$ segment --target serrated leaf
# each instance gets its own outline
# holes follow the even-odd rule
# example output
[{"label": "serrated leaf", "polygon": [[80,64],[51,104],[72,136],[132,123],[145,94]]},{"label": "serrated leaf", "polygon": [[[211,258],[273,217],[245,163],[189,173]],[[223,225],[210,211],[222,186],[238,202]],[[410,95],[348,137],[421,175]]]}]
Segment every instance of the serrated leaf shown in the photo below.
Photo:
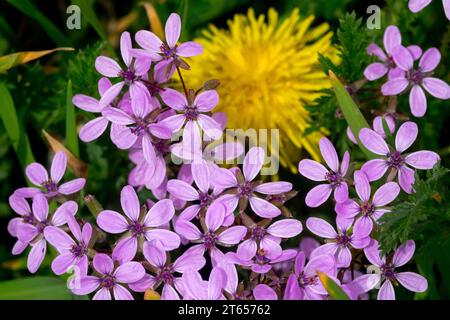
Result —
[{"label": "serrated leaf", "polygon": [[359,138],[359,133],[362,128],[370,128],[366,120],[362,114],[358,107],[348,92],[343,85],[332,71],[330,69],[329,75],[336,97],[339,106],[343,114],[346,121],[353,133],[358,143],[359,148],[362,150],[368,159],[373,159],[377,157],[377,156],[364,147],[362,143]]},{"label": "serrated leaf", "polygon": [[70,79],[67,84],[66,99],[66,144],[68,149],[73,153],[75,157],[79,158],[79,147],[77,131],[76,124],[75,110],[74,106],[72,102],[72,83]]},{"label": "serrated leaf", "polygon": [[32,277],[13,280],[0,282],[0,300],[72,300],[74,297],[67,287],[66,282],[58,278],[52,277]]},{"label": "serrated leaf", "polygon": [[347,295],[340,287],[340,286],[335,283],[335,281],[330,278],[324,273],[320,271],[316,271],[322,284],[327,291],[330,296],[334,300],[350,300],[350,299]]},{"label": "serrated leaf", "polygon": [[70,40],[66,37],[54,23],[43,14],[28,0],[7,0],[9,3],[28,16],[37,21],[39,25],[43,28],[49,37],[59,46],[66,46],[70,44]]},{"label": "serrated leaf", "polygon": [[77,177],[87,177],[87,165],[82,161],[75,157],[73,153],[68,150],[59,140],[55,138],[44,130],[43,129],[43,133],[53,152],[64,151],[66,154],[68,161],[68,166]]},{"label": "serrated leaf", "polygon": [[62,48],[57,48],[49,50],[37,51],[32,51],[18,52],[10,54],[0,57],[0,73],[9,70],[9,69],[18,65],[27,63],[57,51],[72,51],[75,49],[68,47],[60,47]]},{"label": "serrated leaf", "polygon": [[0,83],[0,116],[2,120],[9,138],[16,153],[22,168],[25,169],[27,165],[35,161],[28,137],[25,131],[19,122],[14,102],[8,89],[4,83]]}]

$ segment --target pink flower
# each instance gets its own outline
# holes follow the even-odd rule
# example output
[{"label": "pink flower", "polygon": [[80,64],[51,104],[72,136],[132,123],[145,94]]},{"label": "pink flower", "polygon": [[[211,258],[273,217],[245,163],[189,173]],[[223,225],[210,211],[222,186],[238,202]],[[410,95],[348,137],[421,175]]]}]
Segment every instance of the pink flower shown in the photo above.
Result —
[{"label": "pink flower", "polygon": [[323,157],[330,170],[329,170],[321,164],[312,160],[306,159],[299,162],[298,171],[305,177],[314,181],[325,181],[328,183],[318,185],[309,191],[304,202],[310,207],[317,207],[324,203],[334,190],[334,198],[338,203],[346,201],[348,198],[348,185],[344,178],[347,172],[350,160],[350,156],[348,151],[345,152],[340,167],[338,156],[336,150],[331,142],[326,138],[321,138],[319,145],[320,150]]},{"label": "pink flower", "polygon": [[398,283],[407,289],[414,292],[426,292],[428,285],[427,280],[422,276],[413,272],[397,272],[395,269],[404,265],[412,258],[415,250],[415,244],[413,240],[409,240],[398,248],[395,252],[391,261],[388,261],[385,256],[382,256],[378,246],[378,242],[373,239],[371,245],[364,249],[364,253],[371,264],[381,269],[379,273],[363,275],[357,278],[358,285],[366,292],[371,290],[380,284],[382,284],[377,297],[378,300],[395,300],[395,294],[393,285]]},{"label": "pink flower", "polygon": [[329,254],[335,256],[336,260],[336,266],[339,267],[346,268],[350,266],[352,259],[351,248],[361,249],[367,246],[370,241],[368,234],[361,233],[356,230],[350,231],[353,223],[353,219],[343,219],[338,217],[336,220],[337,232],[335,230],[329,223],[322,219],[311,217],[306,222],[308,229],[313,233],[321,237],[326,239],[326,244],[318,247],[312,253],[313,256],[318,255]]},{"label": "pink flower", "polygon": [[103,108],[111,104],[113,101],[120,93],[125,84],[129,85],[131,97],[134,97],[135,93],[140,92],[146,92],[147,90],[140,78],[149,71],[150,67],[151,61],[147,59],[133,59],[131,52],[132,46],[130,34],[127,32],[123,32],[120,41],[120,47],[122,58],[126,66],[123,70],[120,65],[114,60],[105,56],[98,56],[95,62],[95,67],[98,72],[104,76],[110,78],[119,78],[122,80],[115,84],[105,91],[100,99],[99,106]]},{"label": "pink flower", "polygon": [[141,264],[133,261],[123,263],[116,267],[115,267],[112,259],[107,254],[99,253],[95,255],[93,262],[93,267],[98,275],[96,276],[85,275],[80,278],[78,286],[72,289],[73,292],[78,295],[85,295],[97,291],[92,300],[112,300],[112,293],[115,300],[133,300],[133,296],[131,294],[123,285],[133,283],[141,279],[145,274],[145,270]]},{"label": "pink flower", "polygon": [[146,274],[143,278],[136,282],[129,285],[133,291],[142,292],[146,291],[149,288],[156,289],[163,283],[162,295],[161,296],[162,300],[180,300],[178,290],[181,290],[178,288],[181,278],[176,276],[176,273],[182,274],[188,271],[198,271],[205,265],[206,261],[202,255],[192,255],[184,253],[173,262],[167,259],[167,254],[163,246],[160,241],[155,240],[151,242],[148,241],[143,244],[143,252],[145,259],[151,264],[154,275]]},{"label": "pink flower", "polygon": [[209,252],[214,266],[223,259],[223,254],[217,247],[217,245],[228,247],[238,244],[245,237],[247,230],[245,226],[234,226],[226,228],[222,228],[226,213],[226,209],[224,205],[218,202],[217,202],[210,205],[206,212],[204,223],[202,223],[203,231],[200,231],[196,225],[186,220],[178,219],[175,224],[175,231],[181,236],[194,243],[200,243],[188,249],[186,253],[203,255],[206,250]]},{"label": "pink flower", "polygon": [[398,95],[410,88],[409,102],[412,114],[417,117],[421,117],[425,114],[427,107],[427,102],[424,89],[433,96],[439,99],[446,100],[450,98],[450,88],[447,83],[439,79],[432,77],[433,72],[438,65],[441,59],[441,55],[437,48],[430,48],[421,57],[418,69],[414,68],[414,59],[409,50],[402,46],[398,46],[393,53],[393,58],[397,66],[404,72],[396,78],[390,80],[383,85],[381,89],[383,95],[388,96]]},{"label": "pink flower", "polygon": [[350,199],[345,202],[336,205],[335,210],[341,218],[352,218],[357,217],[354,227],[354,232],[361,234],[370,235],[373,228],[373,222],[376,222],[385,212],[390,212],[389,208],[384,207],[396,199],[400,192],[400,188],[396,182],[388,182],[384,184],[376,190],[372,198],[371,197],[371,186],[366,174],[362,171],[359,170],[354,173],[355,186],[359,201],[357,201]]},{"label": "pink flower", "polygon": [[122,262],[132,260],[136,254],[138,247],[139,239],[145,239],[149,241],[158,240],[162,243],[165,249],[169,251],[178,248],[180,244],[180,238],[176,233],[159,227],[163,226],[169,223],[173,216],[175,211],[172,201],[168,199],[160,200],[143,216],[140,215],[141,207],[135,190],[130,186],[125,186],[122,190],[120,199],[122,208],[126,216],[124,216],[115,211],[109,210],[101,211],[97,217],[97,223],[102,230],[114,234],[119,234],[128,231],[127,235],[120,240],[115,247],[112,255],[114,260]]},{"label": "pink flower", "polygon": [[54,226],[47,226],[44,230],[45,237],[48,242],[57,249],[60,254],[53,261],[51,267],[53,271],[56,275],[61,275],[70,270],[70,268],[76,265],[78,267],[81,274],[86,275],[88,268],[88,254],[87,256],[90,241],[92,236],[92,226],[88,223],[84,224],[82,230],[77,221],[72,217],[68,219],[68,225],[71,232],[76,241],[70,236],[59,228]]},{"label": "pink flower", "polygon": [[278,300],[277,292],[267,285],[263,284],[257,284],[253,290],[253,295],[255,300]]},{"label": "pink flower", "polygon": [[[416,13],[420,11],[430,4],[432,0],[409,0],[408,5],[409,9],[414,13]],[[444,8],[445,13],[448,20],[450,20],[450,0],[442,0]]]},{"label": "pink flower", "polygon": [[35,162],[28,165],[25,171],[28,178],[32,183],[41,188],[28,187],[20,188],[15,191],[15,195],[19,197],[30,198],[40,192],[49,198],[54,198],[60,195],[69,195],[80,191],[84,186],[86,181],[84,178],[80,178],[64,183],[59,186],[58,185],[65,173],[67,164],[67,156],[63,151],[59,151],[55,155],[52,162],[50,173],[50,179],[46,169],[40,164]]},{"label": "pink flower", "polygon": [[175,63],[178,67],[179,63],[180,57],[192,57],[203,53],[203,48],[198,43],[191,41],[186,42],[178,45],[177,43],[179,39],[181,31],[181,20],[179,15],[173,12],[166,21],[165,30],[165,36],[166,42],[161,41],[154,33],[144,30],[138,31],[135,38],[137,43],[146,50],[135,50],[136,56],[146,57],[154,61],[159,61],[163,59]]},{"label": "pink flower", "polygon": [[[374,117],[372,125],[373,129],[373,130],[379,134],[384,138],[386,138],[386,136],[383,124],[383,118],[385,120],[389,130],[389,132],[393,134],[395,131],[395,121],[394,117],[390,114],[384,114],[386,115]],[[351,141],[355,144],[357,144],[357,141],[350,128],[351,127],[347,127],[347,131],[346,131],[348,139]]]},{"label": "pink flower", "polygon": [[220,196],[216,201],[221,202],[228,208],[229,212],[233,212],[238,206],[240,202],[245,203],[245,208],[239,207],[240,211],[245,210],[247,199],[253,211],[259,216],[265,218],[273,218],[281,214],[281,210],[267,200],[261,198],[258,194],[269,195],[278,195],[292,190],[292,184],[288,182],[271,182],[259,184],[253,181],[261,170],[264,162],[265,154],[264,150],[259,147],[252,147],[248,152],[244,159],[242,173],[240,169],[232,170],[220,168],[214,172],[214,182],[216,186],[227,190],[225,195]]},{"label": "pink flower", "polygon": [[[29,244],[32,247],[28,257],[27,265],[28,269],[31,273],[35,273],[41,264],[45,256],[47,247],[45,234],[44,231],[48,226],[60,227],[66,223],[68,217],[74,216],[78,209],[77,203],[73,201],[67,201],[57,208],[49,220],[49,206],[46,197],[42,194],[38,193],[33,197],[32,206],[32,212],[28,212],[22,211],[24,219],[17,223],[14,230],[21,245]],[[23,205],[23,209],[27,208]],[[18,201],[17,199],[12,201]],[[24,249],[22,245],[22,250]]]},{"label": "pink flower", "polygon": [[416,124],[412,122],[405,122],[400,127],[397,132],[395,139],[395,149],[391,148],[379,134],[372,130],[364,127],[359,134],[360,140],[367,149],[376,154],[384,157],[381,159],[374,159],[367,162],[363,165],[361,169],[367,176],[370,181],[374,181],[379,179],[384,176],[388,169],[394,170],[394,174],[398,173],[398,180],[401,187],[405,192],[412,193],[412,186],[414,182],[414,170],[406,166],[409,165],[417,169],[426,170],[432,168],[440,158],[439,155],[431,151],[417,151],[406,155],[402,153],[410,147],[416,139],[418,134],[418,128]]},{"label": "pink flower", "polygon": [[267,227],[261,226],[257,224],[254,224],[248,227],[248,232],[249,238],[238,245],[237,255],[244,260],[250,260],[255,256],[258,250],[263,250],[266,254],[267,257],[271,259],[276,258],[283,252],[280,243],[282,238],[291,238],[296,236],[302,232],[302,226],[301,222],[295,219],[284,219],[278,221]]},{"label": "pink flower", "polygon": [[183,273],[182,280],[182,286],[184,290],[183,300],[226,300],[222,293],[227,281],[227,276],[223,269],[219,267],[214,267],[211,272],[208,281],[203,280],[201,276],[198,271],[194,270],[190,270]]}]

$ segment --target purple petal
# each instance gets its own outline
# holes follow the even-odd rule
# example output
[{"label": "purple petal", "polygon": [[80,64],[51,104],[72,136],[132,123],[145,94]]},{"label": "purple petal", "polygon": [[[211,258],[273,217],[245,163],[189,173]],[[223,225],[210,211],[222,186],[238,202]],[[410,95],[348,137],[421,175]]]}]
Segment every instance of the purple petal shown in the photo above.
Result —
[{"label": "purple petal", "polygon": [[414,170],[408,167],[403,165],[400,169],[398,173],[398,179],[400,186],[405,192],[410,193],[412,192],[412,186],[414,183],[415,179],[414,174]]},{"label": "purple petal", "polygon": [[201,206],[199,205],[193,205],[186,207],[180,214],[177,219],[181,219],[185,220],[190,221],[196,217],[197,217],[198,214],[201,208]]},{"label": "purple petal", "polygon": [[122,81],[114,85],[106,91],[102,97],[101,98],[99,104],[100,108],[102,109],[110,105],[114,100],[120,93],[125,83],[126,82]]},{"label": "purple petal", "polygon": [[32,210],[34,215],[39,221],[43,222],[47,220],[47,219],[49,208],[48,202],[46,197],[42,194],[38,194],[33,197],[32,206]]},{"label": "purple petal", "polygon": [[414,13],[416,13],[420,11],[428,5],[430,4],[432,0],[409,0],[408,6],[410,10]]},{"label": "purple petal", "polygon": [[337,203],[341,203],[346,201],[347,199],[348,201],[348,186],[346,182],[341,182],[334,190],[334,198]]},{"label": "purple petal", "polygon": [[74,265],[75,261],[75,257],[72,253],[68,253],[62,254],[56,257],[53,261],[51,265],[52,271],[57,275],[61,275],[65,273],[70,270],[70,268]]},{"label": "purple petal", "polygon": [[97,56],[95,63],[95,67],[97,71],[98,72],[104,76],[109,77],[118,77],[120,73],[122,70],[119,64],[114,60],[108,57],[103,56],[99,56],[98,58]]},{"label": "purple petal", "polygon": [[30,273],[34,273],[37,271],[41,264],[45,256],[47,247],[46,244],[46,239],[42,239],[37,242],[33,244],[30,252],[28,256],[27,265],[28,269]]},{"label": "purple petal", "polygon": [[378,300],[395,300],[395,294],[394,289],[392,283],[388,280],[386,280],[379,290],[377,297]]},{"label": "purple petal", "polygon": [[411,90],[410,92],[409,99],[410,108],[412,113],[415,117],[421,117],[425,114],[427,107],[427,102],[425,94],[422,88],[418,85],[414,85]]},{"label": "purple petal", "polygon": [[157,240],[161,242],[164,248],[164,250],[169,251],[173,250],[179,247],[180,245],[180,237],[175,233],[169,230],[161,229],[154,229],[147,231],[145,234],[146,239],[149,241]]},{"label": "purple petal", "polygon": [[120,49],[122,58],[126,65],[126,66],[130,66],[132,61],[132,57],[130,53],[130,49],[132,49],[132,44],[131,37],[129,32],[124,32],[121,34],[120,43]]},{"label": "purple petal", "polygon": [[205,224],[209,231],[213,232],[217,230],[221,225],[222,227],[223,222],[226,212],[226,208],[222,203],[218,202],[213,202],[209,207],[206,213],[205,218]]},{"label": "purple petal", "polygon": [[398,77],[396,78],[390,79],[389,81],[384,84],[381,88],[382,94],[386,96],[392,96],[397,95],[401,93],[408,87],[409,83],[409,82],[406,78],[402,77]]},{"label": "purple petal", "polygon": [[80,130],[79,135],[80,139],[84,142],[90,142],[98,138],[103,134],[107,127],[109,122],[106,118],[102,117],[98,117],[98,118],[92,120],[86,123]]},{"label": "purple petal", "polygon": [[361,170],[366,174],[370,181],[375,181],[381,178],[386,172],[389,167],[389,166],[386,160],[382,159],[374,159],[367,162],[362,166]]},{"label": "purple petal", "polygon": [[47,241],[53,246],[58,249],[58,251],[70,250],[75,244],[74,240],[65,232],[60,229],[57,227],[51,226],[47,226],[44,230],[44,236]]},{"label": "purple petal", "polygon": [[176,51],[178,56],[186,57],[190,57],[199,55],[203,53],[203,49],[201,45],[197,43],[192,41],[182,43],[180,46],[179,45]]},{"label": "purple petal", "polygon": [[358,143],[350,127],[347,127],[346,132],[348,139],[355,144],[357,144]]},{"label": "purple petal", "polygon": [[385,61],[387,60],[387,57],[383,50],[377,45],[373,43],[367,47],[367,52],[369,55],[373,55],[377,56],[379,60],[384,62]]},{"label": "purple petal", "polygon": [[72,289],[73,292],[78,295],[84,295],[89,294],[96,290],[99,286],[100,282],[99,278],[92,276],[82,276],[79,281],[79,287]]},{"label": "purple petal", "polygon": [[155,34],[149,31],[143,30],[141,30],[136,33],[135,38],[136,41],[142,48],[147,49],[154,53],[159,52],[160,52],[161,48],[162,42]]},{"label": "purple petal", "polygon": [[251,196],[249,199],[250,205],[253,211],[259,216],[263,218],[273,218],[280,215],[281,214],[281,210],[271,203],[255,196]]},{"label": "purple petal", "polygon": [[67,158],[65,152],[61,151],[56,153],[53,159],[51,167],[51,178],[54,183],[58,183],[64,175],[66,168],[67,162]]},{"label": "purple petal", "polygon": [[344,218],[352,218],[356,216],[361,210],[360,205],[352,199],[348,199],[347,201],[341,203],[337,203],[335,207],[335,210],[338,215]]},{"label": "purple petal", "polygon": [[244,260],[248,260],[252,259],[255,255],[257,250],[257,242],[251,239],[248,239],[239,244],[237,251],[237,255],[242,259]]},{"label": "purple petal", "polygon": [[275,241],[276,238],[268,237],[267,236],[262,239],[261,240],[259,245],[261,250],[262,249],[263,249],[265,253],[265,257],[269,259],[278,259],[282,256],[283,252],[283,251],[278,241],[279,240]]},{"label": "purple petal", "polygon": [[81,239],[84,244],[88,244],[90,242],[92,235],[93,228],[92,227],[90,223],[85,223],[82,229]]},{"label": "purple petal", "polygon": [[166,41],[170,48],[172,48],[176,45],[178,40],[180,36],[181,28],[181,20],[179,15],[175,13],[172,13],[169,17],[166,22],[165,29],[165,33]]},{"label": "purple petal", "polygon": [[113,123],[118,125],[122,125],[124,126],[129,125],[135,123],[135,120],[129,115],[124,111],[118,108],[110,107],[109,108],[105,108],[102,112],[103,117],[104,117]]},{"label": "purple petal", "polygon": [[235,174],[231,171],[227,169],[223,168],[219,168],[215,169],[211,176],[212,184],[213,184],[218,187],[224,189],[236,186],[238,184],[236,178]]},{"label": "purple petal", "polygon": [[112,85],[111,81],[107,78],[106,77],[102,77],[98,82],[98,91],[101,97],[108,89],[112,86]]},{"label": "purple petal", "polygon": [[143,154],[145,159],[149,164],[154,165],[156,161],[156,153],[154,148],[150,137],[148,134],[144,134],[142,138],[142,146]]},{"label": "purple petal", "polygon": [[122,233],[128,229],[128,223],[126,219],[120,214],[114,211],[109,210],[101,211],[97,217],[97,223],[100,228],[107,232],[116,234],[117,233]]},{"label": "purple petal", "polygon": [[163,287],[163,289],[161,295],[161,299],[164,300],[180,300],[180,298],[177,292],[173,287],[173,286],[169,284],[165,284]]},{"label": "purple petal", "polygon": [[385,49],[388,54],[393,54],[394,49],[401,45],[401,35],[400,30],[395,26],[391,25],[387,27],[385,31],[383,40]]},{"label": "purple petal", "polygon": [[413,67],[414,60],[409,50],[406,48],[400,45],[401,46],[396,46],[393,51],[392,54],[394,61],[398,67],[405,71],[410,71]]},{"label": "purple petal", "polygon": [[112,273],[112,272],[114,268],[113,260],[107,255],[102,253],[97,253],[94,257],[93,262],[93,266],[96,271],[104,275]]},{"label": "purple petal", "polygon": [[308,159],[304,159],[306,160],[301,160],[298,166],[299,173],[311,180],[316,181],[325,181],[325,177],[328,172],[328,170],[321,164],[315,161]]},{"label": "purple petal", "polygon": [[427,92],[431,94],[434,97],[439,99],[446,100],[450,98],[450,86],[445,82],[439,79],[431,77],[426,77],[428,78],[423,79],[422,83]]},{"label": "purple petal", "polygon": [[435,165],[440,159],[439,155],[437,153],[430,151],[417,151],[406,156],[405,161],[408,164],[417,169],[428,170],[428,169],[432,169]]},{"label": "purple petal", "polygon": [[386,75],[388,71],[388,69],[385,64],[381,63],[373,63],[366,67],[364,71],[364,76],[365,76],[367,80],[372,81],[376,80]]},{"label": "purple petal", "polygon": [[388,146],[384,139],[379,135],[379,134],[372,130],[367,128],[362,128],[359,133],[359,137],[364,146],[372,152],[379,155],[387,155],[390,151]]},{"label": "purple petal", "polygon": [[55,226],[60,226],[64,224],[68,221],[69,218],[73,218],[78,210],[78,204],[74,201],[66,201],[61,205],[57,208],[51,220],[52,224]]},{"label": "purple petal", "polygon": [[354,234],[356,234],[360,236],[368,236],[372,232],[373,226],[373,222],[371,218],[366,216],[362,216],[356,220],[354,227]]},{"label": "purple petal", "polygon": [[410,121],[403,123],[398,130],[395,138],[395,142],[396,150],[401,153],[402,152],[406,150],[413,144],[417,137],[418,133],[418,126],[413,122]]},{"label": "purple petal", "polygon": [[114,275],[117,281],[123,283],[132,283],[137,281],[144,277],[145,271],[143,267],[140,263],[132,261],[133,262],[127,262],[121,265],[115,270]]},{"label": "purple petal", "polygon": [[307,219],[306,224],[307,228],[313,233],[321,237],[330,239],[334,238],[338,235],[334,229],[329,223],[322,219],[313,217]]},{"label": "purple petal", "polygon": [[183,254],[173,263],[173,267],[176,272],[182,273],[186,272],[190,270],[196,270],[194,271],[200,270],[204,266],[206,262],[205,258],[201,255],[195,255]]},{"label": "purple petal", "polygon": [[121,206],[124,212],[132,221],[136,221],[139,219],[140,209],[140,205],[139,200],[135,191],[133,187],[131,186],[126,186],[121,190],[120,203],[121,201]]},{"label": "purple petal", "polygon": [[148,212],[145,218],[144,225],[147,227],[158,227],[166,224],[174,217],[175,209],[172,200],[168,199],[164,199],[159,201],[155,204],[152,207]]},{"label": "purple petal", "polygon": [[319,143],[319,147],[322,155],[325,161],[330,169],[335,172],[338,172],[339,162],[338,156],[335,148],[331,142],[330,141],[330,140],[324,137],[320,139]]},{"label": "purple petal", "polygon": [[417,45],[411,45],[406,48],[410,51],[410,52],[413,57],[414,60],[418,60],[422,55],[422,49]]},{"label": "purple petal", "polygon": [[199,163],[194,163],[191,165],[192,175],[196,184],[200,190],[204,193],[208,192],[210,184],[210,174],[208,166],[205,160],[201,159]]},{"label": "purple petal", "polygon": [[212,110],[219,102],[219,96],[216,90],[208,90],[201,93],[196,97],[194,101],[194,105],[197,106],[199,111],[204,112],[208,112]]},{"label": "purple petal", "polygon": [[340,170],[340,172],[342,176],[345,176],[348,170],[348,168],[350,161],[350,153],[347,151],[345,151],[342,160]]},{"label": "purple petal", "polygon": [[279,182],[272,182],[264,183],[260,185],[257,186],[254,190],[260,193],[262,193],[268,195],[275,195],[284,193],[288,192],[292,190],[292,184],[288,182],[284,182],[283,181]]},{"label": "purple petal", "polygon": [[201,239],[202,235],[202,234],[199,230],[195,225],[188,221],[178,219],[175,225],[175,229],[177,233],[178,233],[183,237],[189,240],[197,240]]},{"label": "purple petal", "polygon": [[335,276],[336,274],[336,265],[335,258],[331,255],[318,255],[311,258],[305,267],[304,271],[305,275],[309,276],[316,275],[316,272],[319,271],[326,273],[329,276]]},{"label": "purple petal", "polygon": [[244,159],[243,166],[243,173],[246,181],[251,181],[257,176],[261,169],[264,163],[265,155],[264,150],[260,147],[252,147],[248,152]]},{"label": "purple petal", "polygon": [[32,183],[38,186],[42,185],[43,183],[48,181],[49,179],[47,171],[41,164],[37,163],[30,163],[32,164],[28,165],[25,171],[28,178]]},{"label": "purple petal", "polygon": [[76,94],[72,99],[72,103],[79,108],[85,111],[90,112],[101,112],[102,108],[100,108],[99,102],[97,99],[81,94]]},{"label": "purple petal", "polygon": [[217,240],[227,245],[234,245],[239,243],[245,236],[247,232],[247,228],[243,226],[234,226],[225,230],[218,235]]},{"label": "purple petal", "polygon": [[410,272],[400,272],[402,273],[397,273],[395,277],[398,281],[402,285],[407,289],[414,292],[425,292],[428,288],[428,283],[426,279],[422,276],[416,273]]},{"label": "purple petal", "polygon": [[188,105],[188,103],[185,96],[179,92],[173,89],[167,88],[161,93],[161,97],[164,103],[174,110],[181,111]]},{"label": "purple petal", "polygon": [[317,186],[310,190],[306,196],[305,201],[306,205],[310,207],[317,207],[324,203],[326,201],[327,201],[332,191],[332,187],[328,184],[322,184]]},{"label": "purple petal", "polygon": [[218,300],[222,294],[222,291],[225,286],[227,280],[226,278],[226,274],[222,268],[218,267],[214,267],[211,272],[208,283],[208,300]]},{"label": "purple petal", "polygon": [[352,256],[349,248],[345,247],[340,247],[342,248],[339,248],[336,254],[336,266],[346,268],[350,266],[352,260]]},{"label": "purple petal", "polygon": [[166,252],[165,251],[162,245],[159,241],[154,241],[152,242],[146,241],[143,246],[143,253],[147,261],[153,266],[159,268],[163,268],[166,262],[167,258]]},{"label": "purple petal", "polygon": [[174,179],[175,180],[169,180],[167,184],[167,191],[173,196],[180,199],[187,201],[194,201],[199,199],[199,195],[197,191],[190,185],[182,180],[178,180]]},{"label": "purple petal", "polygon": [[112,255],[113,260],[122,263],[130,261],[134,258],[137,252],[138,242],[136,237],[134,236],[129,236],[119,240],[113,250]]},{"label": "purple petal", "polygon": [[59,193],[63,194],[64,195],[69,195],[77,192],[84,188],[86,181],[84,178],[78,178],[71,181],[65,183],[59,186],[58,189]]},{"label": "purple petal", "polygon": [[27,243],[27,244],[35,238],[38,233],[38,231],[36,227],[30,224],[24,223],[19,223],[21,224],[17,224],[16,234],[18,239],[22,242]]},{"label": "purple petal", "polygon": [[22,215],[27,215],[31,213],[31,209],[28,202],[25,198],[18,196],[14,194],[9,197],[9,204],[10,206],[17,214]]},{"label": "purple petal", "polygon": [[215,140],[219,139],[222,135],[223,131],[219,123],[211,117],[203,114],[199,114],[197,120],[204,133],[207,136],[212,139]]},{"label": "purple petal", "polygon": [[375,193],[373,197],[373,204],[377,207],[385,206],[386,205],[390,203],[396,199],[400,192],[400,188],[397,183],[393,182],[388,182],[380,187]]},{"label": "purple petal", "polygon": [[415,242],[412,240],[408,240],[408,241],[397,248],[393,257],[392,262],[395,267],[400,267],[404,265],[411,260],[415,250]]},{"label": "purple petal", "polygon": [[371,193],[371,189],[368,177],[367,176],[364,171],[359,170],[354,172],[354,178],[355,188],[359,198],[364,201],[368,201],[370,197]]},{"label": "purple petal", "polygon": [[436,48],[429,48],[423,55],[419,63],[422,72],[424,72],[424,73],[433,71],[438,65],[441,59],[441,55],[438,49]]},{"label": "purple petal", "polygon": [[366,257],[372,265],[374,265],[380,267],[382,266],[384,262],[380,255],[381,255],[381,252],[378,247],[378,242],[374,241],[372,241],[370,245],[368,247],[364,248],[364,253]]},{"label": "purple petal", "polygon": [[294,237],[301,233],[302,231],[302,226],[301,222],[295,219],[284,219],[274,223],[267,228],[267,233],[268,233],[273,236],[283,238],[289,238]]},{"label": "purple petal", "polygon": [[293,274],[291,274],[288,279],[286,286],[284,295],[283,299],[286,300],[301,300],[303,297],[302,293],[300,289],[297,277]]},{"label": "purple petal", "polygon": [[105,288],[100,288],[102,289],[98,290],[92,298],[92,300],[102,300],[100,301],[112,300],[111,294],[109,289]]},{"label": "purple petal", "polygon": [[176,132],[181,129],[186,119],[185,115],[183,114],[177,114],[164,119],[165,120],[160,121],[159,124],[164,126],[168,128],[173,132]]},{"label": "purple petal", "polygon": [[128,128],[124,126],[118,125],[113,123],[111,126],[111,134],[110,132],[111,139],[116,146],[120,149],[124,150],[128,149],[134,145],[138,137],[138,136],[132,133],[130,128]]},{"label": "purple petal", "polygon": [[278,297],[276,293],[273,289],[268,286],[264,284],[258,284],[253,290],[253,295],[256,301],[257,300],[278,300]]}]

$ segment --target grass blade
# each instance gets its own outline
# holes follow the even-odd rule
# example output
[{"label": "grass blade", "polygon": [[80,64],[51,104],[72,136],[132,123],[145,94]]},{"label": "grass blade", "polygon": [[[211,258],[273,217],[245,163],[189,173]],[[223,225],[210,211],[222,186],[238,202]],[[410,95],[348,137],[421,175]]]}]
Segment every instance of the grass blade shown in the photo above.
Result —
[{"label": "grass blade", "polygon": [[8,136],[16,153],[22,168],[25,169],[27,165],[35,161],[26,131],[23,128],[20,124],[18,118],[14,103],[10,93],[8,89],[4,83],[0,83],[0,116],[2,120]]},{"label": "grass blade", "polygon": [[27,63],[31,61],[52,53],[56,51],[73,51],[73,48],[65,47],[60,47],[62,48],[57,48],[49,50],[38,51],[34,51],[18,52],[6,55],[0,57],[0,73],[9,70],[9,69],[18,65]]},{"label": "grass blade", "polygon": [[59,46],[66,46],[70,44],[70,40],[62,33],[58,27],[54,25],[52,21],[50,20],[43,14],[28,0],[7,0],[9,3],[25,14],[38,22],[40,26],[44,29],[48,36]]},{"label": "grass blade", "polygon": [[363,128],[370,128],[370,127],[356,104],[352,98],[343,85],[332,71],[330,69],[329,75],[339,106],[345,118],[357,141],[360,148],[364,153],[368,159],[373,159],[378,157],[363,146],[359,138],[359,131]]},{"label": "grass blade", "polygon": [[325,273],[318,271],[317,272],[317,273],[322,284],[329,294],[333,300],[350,300],[350,299],[347,295],[335,282],[335,281],[328,277]]},{"label": "grass blade", "polygon": [[68,149],[73,153],[75,157],[79,158],[79,147],[76,123],[75,109],[72,103],[72,83],[70,79],[67,84],[66,101],[66,144]]}]

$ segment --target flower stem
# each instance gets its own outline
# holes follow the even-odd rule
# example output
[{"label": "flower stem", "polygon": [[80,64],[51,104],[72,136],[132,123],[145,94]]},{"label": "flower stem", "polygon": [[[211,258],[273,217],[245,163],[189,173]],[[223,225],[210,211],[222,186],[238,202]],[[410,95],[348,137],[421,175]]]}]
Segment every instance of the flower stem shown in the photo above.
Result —
[{"label": "flower stem", "polygon": [[188,97],[188,92],[183,78],[181,74],[181,72],[178,66],[176,68],[180,79],[185,93],[186,97]]}]

